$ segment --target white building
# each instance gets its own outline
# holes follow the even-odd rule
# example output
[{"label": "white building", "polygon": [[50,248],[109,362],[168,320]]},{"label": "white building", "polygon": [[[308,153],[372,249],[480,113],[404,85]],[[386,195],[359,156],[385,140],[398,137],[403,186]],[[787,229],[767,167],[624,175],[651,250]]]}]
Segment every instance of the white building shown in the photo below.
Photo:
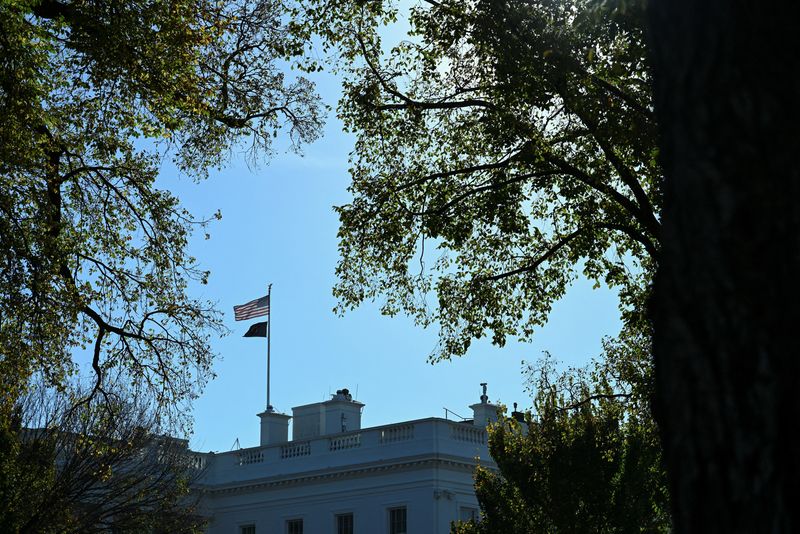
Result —
[{"label": "white building", "polygon": [[[261,413],[261,446],[217,454],[210,453],[199,456],[205,468],[200,484],[204,491],[204,507],[211,518],[208,534],[444,534],[449,532],[451,521],[477,516],[478,506],[473,487],[473,471],[477,464],[496,468],[488,454],[486,424],[496,419],[496,406],[488,403],[485,388],[480,402],[472,406],[473,420],[459,422],[438,418],[429,418],[370,428],[361,429],[361,402],[354,401],[347,390],[341,390],[328,401],[293,408],[293,416],[272,412]],[[288,435],[289,420],[293,419],[291,441]]]}]

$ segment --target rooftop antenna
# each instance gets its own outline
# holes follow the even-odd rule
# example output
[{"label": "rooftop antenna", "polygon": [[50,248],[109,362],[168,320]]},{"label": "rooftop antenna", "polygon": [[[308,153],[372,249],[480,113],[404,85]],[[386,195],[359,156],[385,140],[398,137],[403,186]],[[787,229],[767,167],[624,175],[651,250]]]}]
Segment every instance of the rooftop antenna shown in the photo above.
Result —
[{"label": "rooftop antenna", "polygon": [[356,401],[357,399],[358,401],[358,394],[359,384],[357,383],[356,392],[354,397]]},{"label": "rooftop antenna", "polygon": [[453,415],[459,418],[463,421],[467,420],[468,419],[454,412],[446,407],[443,407],[445,414],[445,419],[448,420],[448,413]]},{"label": "rooftop antenna", "polygon": [[239,440],[239,438],[237,437],[234,442],[230,450],[240,450],[241,448]]}]

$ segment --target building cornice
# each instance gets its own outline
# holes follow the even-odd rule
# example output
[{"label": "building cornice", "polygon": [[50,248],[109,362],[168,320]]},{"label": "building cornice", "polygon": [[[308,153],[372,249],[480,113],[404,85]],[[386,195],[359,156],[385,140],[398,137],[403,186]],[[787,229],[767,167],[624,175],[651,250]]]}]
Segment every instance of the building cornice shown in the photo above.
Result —
[{"label": "building cornice", "polygon": [[494,471],[497,466],[482,463],[475,460],[466,460],[462,457],[436,454],[427,454],[399,459],[394,459],[316,470],[293,474],[280,475],[249,480],[217,484],[201,484],[200,486],[206,494],[231,494],[246,493],[278,487],[297,486],[327,481],[361,477],[391,472],[398,472],[425,469],[445,469],[459,471],[473,472],[476,467],[480,465]]}]

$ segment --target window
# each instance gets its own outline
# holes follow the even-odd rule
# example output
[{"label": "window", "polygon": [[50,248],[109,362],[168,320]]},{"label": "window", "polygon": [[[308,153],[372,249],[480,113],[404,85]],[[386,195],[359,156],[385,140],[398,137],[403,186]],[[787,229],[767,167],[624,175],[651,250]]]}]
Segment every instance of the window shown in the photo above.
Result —
[{"label": "window", "polygon": [[389,509],[389,534],[407,534],[407,514],[406,507],[397,507]]},{"label": "window", "polygon": [[464,522],[472,520],[477,521],[479,517],[478,511],[476,508],[466,507],[460,507],[459,519]]},{"label": "window", "polygon": [[337,514],[336,517],[336,534],[353,534],[354,528],[353,513]]},{"label": "window", "polygon": [[255,525],[250,524],[252,525],[244,525],[240,526],[239,533],[242,534],[256,534],[256,530]]},{"label": "window", "polygon": [[291,520],[287,520],[286,524],[287,528],[286,530],[287,534],[303,534],[303,519],[293,519]]}]

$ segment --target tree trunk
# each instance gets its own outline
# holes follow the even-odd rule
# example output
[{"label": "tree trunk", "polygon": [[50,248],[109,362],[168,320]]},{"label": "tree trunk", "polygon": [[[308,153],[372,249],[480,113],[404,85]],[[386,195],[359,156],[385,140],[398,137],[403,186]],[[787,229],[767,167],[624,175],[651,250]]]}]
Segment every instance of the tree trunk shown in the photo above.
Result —
[{"label": "tree trunk", "polygon": [[675,527],[678,532],[789,532],[800,530],[800,508],[796,501],[800,484],[800,441],[793,435],[800,415],[800,188],[800,114],[798,110],[800,57],[797,3],[651,0],[649,18],[654,69],[656,110],[661,129],[661,155],[665,173],[662,250],[651,309],[655,331],[656,394],[654,408],[661,430],[672,495]]}]

